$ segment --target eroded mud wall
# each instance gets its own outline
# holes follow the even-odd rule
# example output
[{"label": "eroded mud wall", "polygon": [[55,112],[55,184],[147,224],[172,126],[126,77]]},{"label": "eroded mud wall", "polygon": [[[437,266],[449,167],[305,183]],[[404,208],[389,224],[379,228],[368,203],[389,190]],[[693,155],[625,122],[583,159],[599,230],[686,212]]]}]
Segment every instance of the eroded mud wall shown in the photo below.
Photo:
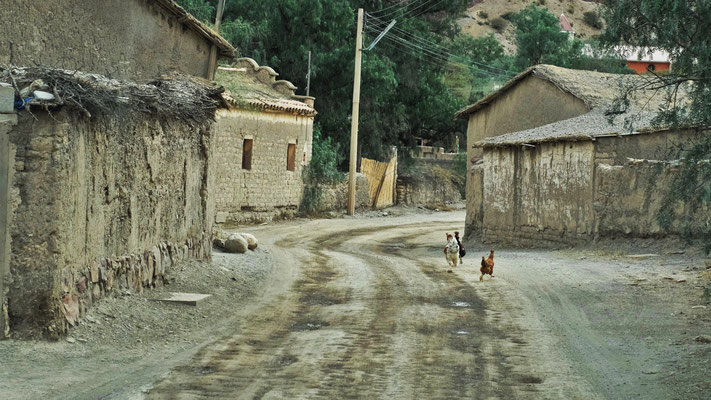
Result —
[{"label": "eroded mud wall", "polygon": [[16,123],[17,119],[15,114],[0,114],[0,339],[5,338],[9,335],[9,322],[8,313],[7,294],[10,277],[10,259],[9,255],[10,237],[10,233],[8,223],[10,210],[9,185],[11,181],[14,164],[14,153],[11,149],[9,139],[9,132]]},{"label": "eroded mud wall", "polygon": [[176,262],[189,257],[203,259],[211,256],[211,227],[214,216],[214,167],[211,163],[213,126],[193,127],[181,121],[144,114],[134,114],[124,117],[87,119],[71,111],[45,112],[23,113],[17,126],[11,131],[10,140],[15,148],[14,176],[11,187],[11,283],[8,301],[11,329],[21,335],[59,335],[94,302],[118,290],[138,291],[161,284],[164,273]]},{"label": "eroded mud wall", "polygon": [[539,144],[536,148],[524,147],[505,147],[486,150],[483,166],[483,207],[482,232],[484,241],[507,243],[519,245],[547,245],[572,244],[587,241],[593,237],[594,222],[593,203],[593,142]]},{"label": "eroded mud wall", "polygon": [[109,77],[140,81],[151,79],[170,71],[176,70],[187,74],[206,77],[211,43],[187,27],[174,16],[151,0],[3,0],[2,5],[2,23],[0,27],[0,64],[10,64],[22,66],[43,66],[97,73]]},{"label": "eroded mud wall", "polygon": [[673,163],[655,160],[630,160],[622,165],[599,164],[596,173],[595,209],[597,221],[597,231],[601,237],[624,237],[649,238],[668,236],[692,235],[711,230],[711,207],[693,207],[684,203],[678,203],[673,208],[674,214],[669,220],[669,225],[662,226],[658,219],[666,196],[681,172],[681,167]]},{"label": "eroded mud wall", "polygon": [[[304,189],[302,174],[304,168],[311,160],[313,125],[313,117],[241,110],[220,110],[218,114],[216,143],[217,181],[216,203],[218,220],[239,220],[243,212],[267,212],[279,208],[296,209],[301,201]],[[251,164],[250,169],[244,169],[242,164],[244,139],[252,139]],[[287,154],[290,143],[295,145],[294,171],[287,169]]]}]

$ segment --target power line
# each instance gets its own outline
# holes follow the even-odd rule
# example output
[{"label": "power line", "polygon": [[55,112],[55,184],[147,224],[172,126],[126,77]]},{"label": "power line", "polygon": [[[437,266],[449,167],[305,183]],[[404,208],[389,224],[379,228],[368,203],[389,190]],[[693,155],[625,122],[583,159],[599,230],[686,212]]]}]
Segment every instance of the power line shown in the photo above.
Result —
[{"label": "power line", "polygon": [[[400,33],[402,35],[407,36],[411,39],[402,39],[405,40],[412,40],[418,42],[421,47],[426,47],[433,50],[442,51],[449,56],[453,58],[462,57],[457,55],[452,54],[448,48],[410,33],[403,30],[397,27],[393,27],[393,31]],[[514,76],[515,74],[509,71],[472,60],[467,61],[484,68],[490,69],[493,72],[509,76]],[[377,27],[382,29],[383,21],[376,17],[370,16],[375,21],[374,25]]]},{"label": "power line", "polygon": [[[449,49],[445,47],[434,42],[432,42],[417,36],[398,28],[392,28],[403,35],[410,37],[411,39],[420,43],[423,47],[436,48],[442,49],[447,54],[452,57],[463,57],[452,54]],[[495,67],[479,62],[473,60],[469,60],[470,63],[476,64],[484,68],[488,68],[499,73],[508,75],[512,76],[516,74],[506,70]],[[382,22],[380,21],[375,24],[382,24]]]},{"label": "power line", "polygon": [[369,13],[367,13],[373,15],[377,14],[380,14],[388,10],[390,10],[397,7],[402,6],[400,9],[402,9],[407,8],[410,4],[415,3],[419,1],[428,1],[426,0],[412,0],[404,5],[401,4],[405,2],[403,2],[397,3],[387,7],[383,8],[380,10]]},{"label": "power line", "polygon": [[[409,3],[401,8],[380,15],[380,18],[386,18],[393,15],[397,15],[399,11],[403,11],[403,15],[411,11],[422,7],[435,0],[414,0]],[[410,7],[415,5],[419,1],[423,2],[415,7],[411,8]]]},{"label": "power line", "polygon": [[[416,52],[416,55],[423,59],[432,65],[439,66],[446,64],[453,67],[459,68],[468,72],[489,78],[505,79],[509,79],[509,76],[496,73],[489,71],[477,69],[471,69],[461,63],[457,63],[449,61],[449,57],[440,53],[436,53],[428,49],[425,49],[394,35],[388,35],[383,38],[394,43],[387,46],[403,52],[407,50]],[[378,33],[378,31],[372,28],[367,28],[368,31],[372,33]],[[408,54],[413,55],[413,53]]]},{"label": "power line", "polygon": [[[408,40],[393,34],[394,35],[386,35],[385,38],[414,50],[417,50],[439,62],[443,59],[447,60],[450,58],[454,59],[461,58],[440,49],[435,49],[410,42]],[[499,72],[488,70],[473,70],[476,71],[483,72],[489,75],[508,79],[512,76],[505,74]],[[378,33],[378,30],[370,27],[365,26],[369,32]],[[466,62],[470,62],[470,60],[466,60]]]},{"label": "power line", "polygon": [[[415,15],[414,13],[410,14],[409,18],[410,17],[416,17],[425,13],[442,3],[445,0],[439,0],[438,2],[430,5],[431,6],[425,9],[426,10],[421,11]],[[403,17],[408,17],[407,14],[408,14],[415,11],[415,9],[408,11],[403,14]]]}]

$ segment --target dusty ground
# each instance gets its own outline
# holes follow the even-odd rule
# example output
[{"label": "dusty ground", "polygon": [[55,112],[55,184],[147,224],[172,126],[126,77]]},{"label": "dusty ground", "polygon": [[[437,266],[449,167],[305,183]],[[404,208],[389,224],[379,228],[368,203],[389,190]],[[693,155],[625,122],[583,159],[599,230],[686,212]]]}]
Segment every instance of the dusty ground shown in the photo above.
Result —
[{"label": "dusty ground", "polygon": [[489,250],[470,244],[464,265],[448,275],[441,251],[445,231],[463,230],[464,211],[411,213],[400,208],[385,215],[373,212],[354,218],[289,222],[245,228],[260,238],[260,250],[239,256],[216,253],[214,264],[188,263],[167,290],[208,292],[214,295],[197,307],[164,304],[147,300],[160,294],[155,292],[120,297],[98,305],[84,324],[71,332],[73,343],[0,342],[0,398],[186,398],[404,398],[559,399],[711,399],[711,345],[694,340],[701,335],[711,335],[711,306],[703,293],[711,277],[700,258],[685,253],[633,258],[621,251],[577,250],[542,251],[497,249],[495,278],[479,282],[477,259]]}]

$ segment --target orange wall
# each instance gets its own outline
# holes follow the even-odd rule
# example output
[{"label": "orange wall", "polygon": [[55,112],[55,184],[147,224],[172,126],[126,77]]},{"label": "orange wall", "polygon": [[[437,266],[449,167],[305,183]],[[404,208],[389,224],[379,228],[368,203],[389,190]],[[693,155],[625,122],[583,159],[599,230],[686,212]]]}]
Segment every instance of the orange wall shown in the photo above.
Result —
[{"label": "orange wall", "polygon": [[637,61],[627,61],[627,67],[635,71],[639,74],[643,74],[648,72],[648,65],[655,65],[655,72],[664,71],[670,69],[670,62],[659,62]]}]

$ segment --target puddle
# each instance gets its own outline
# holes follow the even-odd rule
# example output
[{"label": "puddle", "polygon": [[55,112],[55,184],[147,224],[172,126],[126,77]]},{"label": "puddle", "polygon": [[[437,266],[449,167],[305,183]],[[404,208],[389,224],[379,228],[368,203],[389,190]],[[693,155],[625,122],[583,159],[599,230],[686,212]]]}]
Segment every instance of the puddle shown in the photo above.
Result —
[{"label": "puddle", "polygon": [[471,304],[467,302],[457,301],[455,302],[453,302],[452,305],[454,307],[465,307],[470,308],[471,306]]},{"label": "puddle", "polygon": [[464,330],[461,330],[454,332],[458,335],[468,335],[469,333],[468,331]]}]

